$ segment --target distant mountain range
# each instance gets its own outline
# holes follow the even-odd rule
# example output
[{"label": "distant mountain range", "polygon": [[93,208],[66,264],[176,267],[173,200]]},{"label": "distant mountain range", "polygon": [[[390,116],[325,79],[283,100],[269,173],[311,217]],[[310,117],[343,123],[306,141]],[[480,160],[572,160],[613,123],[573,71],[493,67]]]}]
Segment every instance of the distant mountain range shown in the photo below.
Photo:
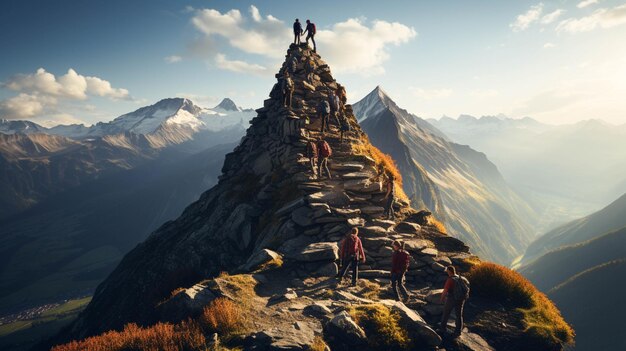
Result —
[{"label": "distant mountain range", "polygon": [[119,117],[112,121],[88,127],[78,125],[47,128],[25,121],[0,121],[0,256],[0,314],[90,291],[114,268],[123,255],[162,223],[179,215],[186,205],[195,200],[201,193],[215,184],[225,155],[245,133],[246,125],[256,112],[239,108],[228,98],[212,109],[200,108],[187,99],[175,98],[163,100]]},{"label": "distant mountain range", "polygon": [[585,215],[600,208],[614,199],[616,194],[626,193],[626,125],[615,126],[598,120],[588,120],[569,125],[550,125],[541,123],[531,118],[513,119],[502,116],[487,116],[479,118],[463,115],[456,119],[445,117],[438,120],[431,119],[427,120],[443,132],[455,142],[468,145],[477,150],[486,153],[498,167],[507,181],[543,215],[539,219],[539,232],[545,232],[557,225]]},{"label": "distant mountain range", "polygon": [[399,107],[379,86],[378,87],[360,101],[353,105],[354,112],[372,143],[384,152],[390,154],[397,162],[404,179],[404,190],[414,198],[424,199],[426,206],[440,214],[451,234],[459,236],[483,256],[501,263],[507,264],[520,255],[533,238],[534,231],[530,223],[534,223],[536,215],[531,207],[508,186],[494,164],[489,161],[485,155],[467,146],[454,143],[442,132],[428,122]]},{"label": "distant mountain range", "polygon": [[620,335],[626,326],[623,316],[626,312],[626,304],[622,303],[623,292],[626,288],[626,207],[626,194],[605,208],[593,214],[566,224],[541,237],[529,247],[525,262],[530,262],[520,268],[520,272],[553,299],[567,320],[571,322],[577,333],[576,350],[582,351],[625,349],[626,343],[608,335]]}]

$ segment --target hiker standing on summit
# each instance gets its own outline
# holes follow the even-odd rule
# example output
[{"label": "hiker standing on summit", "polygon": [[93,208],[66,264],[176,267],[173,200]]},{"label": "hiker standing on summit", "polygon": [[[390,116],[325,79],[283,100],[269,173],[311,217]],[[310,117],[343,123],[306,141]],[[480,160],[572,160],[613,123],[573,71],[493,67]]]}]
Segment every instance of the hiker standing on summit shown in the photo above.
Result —
[{"label": "hiker standing on summit", "polygon": [[295,21],[293,25],[294,37],[294,44],[300,44],[301,42],[301,38],[300,38],[303,33],[301,22],[299,22],[299,19],[295,19]]},{"label": "hiker standing on summit", "polygon": [[316,28],[315,24],[311,22],[307,18],[306,23],[307,23],[306,28],[303,34],[308,32],[307,36],[306,37],[306,42],[308,46],[309,39],[311,39],[314,47],[312,51],[316,52],[316,45],[314,37],[316,33]]},{"label": "hiker standing on summit", "polygon": [[350,233],[342,241],[340,245],[340,257],[342,264],[342,268],[337,277],[340,283],[349,268],[352,268],[352,286],[356,286],[358,278],[358,266],[359,262],[364,263],[365,261],[365,255],[361,240],[358,236],[358,228],[352,228]]},{"label": "hiker standing on summit", "polygon": [[463,329],[463,310],[465,302],[469,297],[469,281],[464,277],[457,274],[454,266],[448,266],[445,270],[448,275],[441,297],[441,302],[445,301],[443,313],[439,330],[440,333],[445,334],[448,320],[453,308],[456,316],[454,337],[460,336]]}]

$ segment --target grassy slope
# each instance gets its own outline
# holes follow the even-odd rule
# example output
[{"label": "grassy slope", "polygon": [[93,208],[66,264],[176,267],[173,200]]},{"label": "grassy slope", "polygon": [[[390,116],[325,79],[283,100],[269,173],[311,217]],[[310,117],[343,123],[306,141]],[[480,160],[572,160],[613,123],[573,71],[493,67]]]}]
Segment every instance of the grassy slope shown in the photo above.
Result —
[{"label": "grassy slope", "polygon": [[601,264],[618,259],[626,258],[626,226],[624,228],[583,243],[563,247],[548,253],[520,269],[521,273],[535,284],[541,291],[547,291],[560,284],[575,275],[581,272]]},{"label": "grassy slope", "polygon": [[626,313],[626,303],[624,303],[624,292],[626,288],[626,260],[619,260],[591,268],[575,276],[551,291],[549,295],[561,310],[564,316],[573,326],[577,332],[576,343],[576,351],[617,350],[626,350],[626,338],[623,333],[626,328],[626,321],[624,317]]},{"label": "grassy slope", "polygon": [[22,320],[0,326],[0,349],[7,351],[25,350],[29,348],[39,341],[56,334],[61,328],[71,322],[88,303],[92,297],[80,298],[82,299],[70,300],[52,309],[46,311],[37,317],[29,320]]},{"label": "grassy slope", "polygon": [[612,203],[601,210],[594,213],[588,216],[565,224],[547,233],[533,242],[526,251],[524,259],[524,263],[526,264],[544,253],[558,248],[564,246],[583,242],[594,238],[611,231],[626,227],[626,193]]}]

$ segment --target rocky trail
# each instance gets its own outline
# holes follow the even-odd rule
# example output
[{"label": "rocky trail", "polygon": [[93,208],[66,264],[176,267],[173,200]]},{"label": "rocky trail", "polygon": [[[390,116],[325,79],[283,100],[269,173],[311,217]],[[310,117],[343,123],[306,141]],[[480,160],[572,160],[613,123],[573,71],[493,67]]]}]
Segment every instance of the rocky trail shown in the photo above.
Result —
[{"label": "rocky trail", "polygon": [[[331,118],[330,129],[324,136],[334,151],[329,163],[332,177],[319,179],[312,174],[305,150],[307,141],[321,137],[315,106],[338,86],[325,62],[305,45],[291,45],[285,63],[276,77],[280,77],[294,56],[298,64],[293,78],[295,85],[292,108],[283,107],[279,82],[275,85],[239,145],[226,157],[218,185],[205,193],[177,219],[166,223],[127,255],[113,273],[98,288],[91,303],[74,324],[58,337],[60,341],[82,338],[122,327],[131,322],[147,325],[160,321],[176,322],[201,314],[204,307],[220,296],[235,301],[247,311],[248,326],[244,335],[229,345],[250,350],[309,350],[318,337],[333,350],[368,349],[375,334],[358,324],[352,314],[358,308],[391,310],[411,337],[415,349],[493,350],[478,334],[466,332],[456,340],[443,340],[434,331],[443,309],[439,299],[445,279],[444,266],[454,264],[462,272],[467,270],[473,257],[464,242],[439,232],[432,224],[432,215],[426,209],[416,210],[399,194],[395,202],[396,220],[382,218],[384,201],[383,176],[393,166],[381,160],[363,133],[348,104],[344,110],[352,128],[341,143],[337,126]],[[360,268],[360,282],[355,288],[338,283],[339,242],[353,226],[359,228],[367,260]],[[412,296],[405,304],[391,299],[390,289],[391,241],[402,239],[412,259],[405,281]],[[315,69],[309,82],[303,65],[306,60],[313,60]]]}]

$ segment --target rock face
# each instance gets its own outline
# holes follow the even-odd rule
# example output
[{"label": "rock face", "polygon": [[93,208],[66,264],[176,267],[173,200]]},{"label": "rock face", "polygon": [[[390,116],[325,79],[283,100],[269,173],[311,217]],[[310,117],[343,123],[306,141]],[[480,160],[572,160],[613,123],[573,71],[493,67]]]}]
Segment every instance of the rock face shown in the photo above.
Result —
[{"label": "rock face", "polygon": [[[329,290],[309,298],[310,289],[297,289],[310,281],[321,290],[337,272],[338,243],[352,227],[359,227],[367,259],[362,276],[377,282],[388,281],[391,261],[391,241],[404,240],[411,255],[411,266],[406,278],[408,285],[422,289],[414,308],[434,319],[427,306],[442,307],[422,300],[435,284],[441,284],[446,275],[434,264],[452,263],[462,267],[470,249],[460,241],[442,234],[422,220],[427,216],[410,207],[407,199],[396,198],[397,220],[382,219],[381,208],[385,205],[383,182],[389,166],[376,158],[349,105],[345,105],[345,117],[351,128],[340,142],[337,124],[332,119],[325,137],[333,149],[330,165],[332,178],[320,180],[312,174],[305,149],[307,140],[320,138],[320,124],[314,107],[339,86],[320,57],[305,45],[289,47],[286,63],[293,58],[299,63],[292,77],[295,83],[292,108],[285,108],[281,103],[280,82],[274,86],[241,142],[225,159],[219,183],[187,208],[178,219],[166,223],[127,255],[120,264],[98,288],[90,304],[58,340],[76,339],[122,327],[131,322],[147,325],[163,319],[163,312],[178,308],[196,311],[203,301],[209,301],[215,296],[228,297],[229,290],[219,272],[255,271],[280,258],[282,266],[271,274],[256,274],[256,280],[269,288],[281,285],[282,290],[266,293],[267,301],[261,303],[260,314],[288,316],[284,312],[316,315],[318,319],[298,320],[286,330],[267,328],[253,331],[247,340],[253,344],[266,345],[271,349],[308,349],[314,335],[321,333],[320,319],[324,321],[323,334],[358,348],[368,344],[365,332],[346,312],[349,304],[370,304],[376,301],[347,290]],[[389,306],[418,331],[429,346],[438,345],[441,341],[420,314],[402,304],[389,301]],[[308,82],[303,68],[305,59],[314,61],[315,71]],[[170,299],[172,290],[188,286],[192,286]],[[154,307],[163,300],[169,300],[160,311]],[[328,303],[314,304],[323,295]],[[285,63],[277,77],[287,68]]]}]

